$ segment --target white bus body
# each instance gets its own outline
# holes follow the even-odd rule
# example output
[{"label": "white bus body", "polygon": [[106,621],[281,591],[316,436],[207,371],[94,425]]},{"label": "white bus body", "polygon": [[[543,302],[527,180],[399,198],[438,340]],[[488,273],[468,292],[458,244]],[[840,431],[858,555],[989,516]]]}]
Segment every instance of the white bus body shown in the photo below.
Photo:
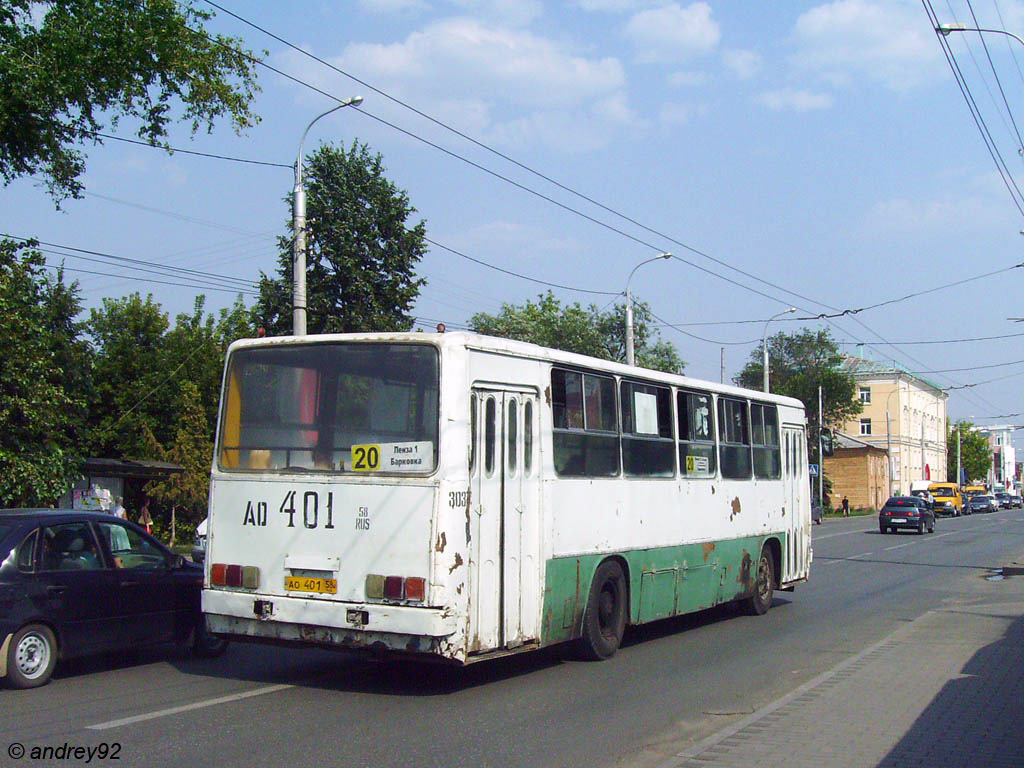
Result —
[{"label": "white bus body", "polygon": [[442,334],[353,334],[239,341],[229,349],[211,489],[203,608],[211,631],[242,639],[342,648],[385,649],[431,655],[462,663],[579,638],[586,653],[599,658],[615,652],[624,624],[643,623],[742,598],[756,613],[767,609],[773,587],[787,589],[807,578],[811,561],[809,481],[803,404],[797,400],[655,372],[513,341],[464,333]]}]

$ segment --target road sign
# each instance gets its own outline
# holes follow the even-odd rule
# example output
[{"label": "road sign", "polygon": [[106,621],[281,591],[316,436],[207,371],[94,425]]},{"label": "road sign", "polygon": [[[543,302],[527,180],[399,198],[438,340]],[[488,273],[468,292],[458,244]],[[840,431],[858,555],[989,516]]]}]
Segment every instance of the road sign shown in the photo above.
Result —
[{"label": "road sign", "polygon": [[819,464],[809,464],[809,477],[819,477]]}]

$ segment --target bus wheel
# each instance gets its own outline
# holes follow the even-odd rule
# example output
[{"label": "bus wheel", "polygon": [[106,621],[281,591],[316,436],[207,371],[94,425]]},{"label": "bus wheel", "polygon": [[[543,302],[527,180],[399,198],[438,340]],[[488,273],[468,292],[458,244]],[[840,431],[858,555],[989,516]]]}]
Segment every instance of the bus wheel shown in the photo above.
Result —
[{"label": "bus wheel", "polygon": [[625,577],[619,563],[614,560],[607,560],[598,567],[593,580],[583,620],[582,636],[579,642],[579,648],[583,657],[590,660],[601,660],[613,656],[617,650],[623,637],[627,615],[627,590]]},{"label": "bus wheel", "polygon": [[774,579],[774,563],[773,558],[767,546],[762,549],[758,565],[753,594],[744,603],[747,612],[753,615],[762,615],[767,612],[773,599]]},{"label": "bus wheel", "polygon": [[24,689],[42,686],[49,680],[55,665],[57,656],[57,644],[53,633],[48,627],[38,624],[30,624],[14,633],[9,646],[7,665],[7,680],[12,687]]}]

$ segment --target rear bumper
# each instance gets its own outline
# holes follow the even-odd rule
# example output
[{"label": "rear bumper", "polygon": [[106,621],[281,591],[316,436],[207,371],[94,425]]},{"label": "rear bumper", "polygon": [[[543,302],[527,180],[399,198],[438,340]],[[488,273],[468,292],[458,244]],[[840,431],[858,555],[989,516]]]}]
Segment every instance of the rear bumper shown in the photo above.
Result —
[{"label": "rear bumper", "polygon": [[438,652],[439,640],[456,633],[458,618],[448,609],[347,602],[203,589],[202,608],[211,632],[269,641],[328,647],[366,647],[383,645],[389,649],[432,653]]},{"label": "rear bumper", "polygon": [[909,529],[916,530],[921,526],[927,526],[927,521],[923,518],[895,518],[895,520],[902,520],[902,522],[897,522],[890,518],[880,518],[879,522],[880,526],[883,526],[896,529]]}]

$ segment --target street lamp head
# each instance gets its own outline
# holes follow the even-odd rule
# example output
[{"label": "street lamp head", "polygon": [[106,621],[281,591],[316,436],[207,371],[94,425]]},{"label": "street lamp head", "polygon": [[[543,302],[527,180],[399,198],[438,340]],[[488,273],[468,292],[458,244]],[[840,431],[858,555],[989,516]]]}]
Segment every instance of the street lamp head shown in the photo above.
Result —
[{"label": "street lamp head", "polygon": [[357,95],[345,100],[342,105],[349,106],[357,106],[361,104],[363,100],[362,96]]},{"label": "street lamp head", "polygon": [[963,24],[957,23],[951,24],[942,24],[935,28],[936,32],[946,37],[953,31],[965,31],[967,27]]},{"label": "street lamp head", "polygon": [[667,252],[659,254],[659,258],[666,259],[672,258],[673,254],[669,252]]}]

